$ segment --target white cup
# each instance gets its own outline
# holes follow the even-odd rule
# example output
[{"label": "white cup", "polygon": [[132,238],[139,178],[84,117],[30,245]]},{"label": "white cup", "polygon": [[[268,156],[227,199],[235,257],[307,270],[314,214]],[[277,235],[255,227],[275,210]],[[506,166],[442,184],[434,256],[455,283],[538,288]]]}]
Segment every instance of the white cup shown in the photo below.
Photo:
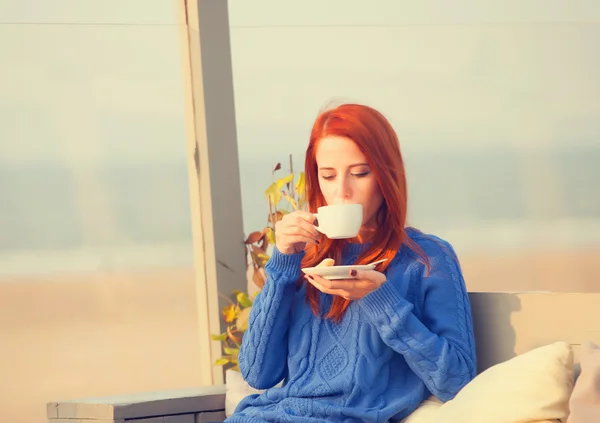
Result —
[{"label": "white cup", "polygon": [[352,238],[357,236],[361,227],[363,218],[363,208],[361,204],[340,204],[335,205],[319,207],[316,215],[318,222],[318,226],[315,226],[317,230],[331,239],[337,239]]}]

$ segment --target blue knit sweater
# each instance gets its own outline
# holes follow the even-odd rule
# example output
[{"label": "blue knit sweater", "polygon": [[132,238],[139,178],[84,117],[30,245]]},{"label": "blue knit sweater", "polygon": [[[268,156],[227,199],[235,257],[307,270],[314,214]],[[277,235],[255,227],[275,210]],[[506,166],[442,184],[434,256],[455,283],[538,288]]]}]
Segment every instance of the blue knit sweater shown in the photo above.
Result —
[{"label": "blue knit sweater", "polygon": [[[409,228],[408,234],[429,256],[431,271],[427,276],[425,267],[408,247],[403,246],[386,271],[387,281],[376,290],[359,300],[352,302],[340,324],[314,315],[305,300],[305,286],[298,287],[296,283],[301,275],[300,264],[304,253],[286,255],[275,250],[265,269],[268,277],[264,288],[255,300],[239,356],[239,365],[245,380],[253,387],[266,390],[263,394],[245,397],[227,423],[285,422],[385,422],[404,418],[417,408],[420,403],[432,394],[444,401],[453,398],[476,374],[476,361],[470,307],[462,274],[450,244],[436,237]],[[364,245],[348,244],[343,255],[344,264],[353,264]],[[331,303],[332,295],[321,294],[323,316]],[[283,380],[281,388],[274,386]]]}]

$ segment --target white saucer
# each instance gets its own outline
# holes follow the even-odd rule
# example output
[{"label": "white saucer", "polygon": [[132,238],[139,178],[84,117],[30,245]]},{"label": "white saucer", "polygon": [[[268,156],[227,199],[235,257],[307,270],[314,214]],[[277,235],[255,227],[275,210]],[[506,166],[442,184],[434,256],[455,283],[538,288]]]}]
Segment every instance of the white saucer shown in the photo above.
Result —
[{"label": "white saucer", "polygon": [[372,270],[377,266],[372,264],[367,265],[356,265],[334,266],[310,267],[301,269],[305,274],[312,275],[317,275],[321,276],[326,279],[330,280],[349,279],[354,279],[350,274],[350,270]]}]

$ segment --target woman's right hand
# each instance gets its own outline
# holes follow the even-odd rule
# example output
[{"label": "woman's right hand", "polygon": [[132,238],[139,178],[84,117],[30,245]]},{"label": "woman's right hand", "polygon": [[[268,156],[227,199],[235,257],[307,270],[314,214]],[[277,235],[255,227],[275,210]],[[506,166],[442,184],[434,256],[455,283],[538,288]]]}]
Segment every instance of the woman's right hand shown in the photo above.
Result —
[{"label": "woman's right hand", "polygon": [[299,210],[286,215],[276,223],[275,228],[276,247],[282,254],[291,254],[303,251],[307,243],[315,245],[319,243],[320,234],[313,225],[314,221],[316,220],[314,215],[308,212]]}]

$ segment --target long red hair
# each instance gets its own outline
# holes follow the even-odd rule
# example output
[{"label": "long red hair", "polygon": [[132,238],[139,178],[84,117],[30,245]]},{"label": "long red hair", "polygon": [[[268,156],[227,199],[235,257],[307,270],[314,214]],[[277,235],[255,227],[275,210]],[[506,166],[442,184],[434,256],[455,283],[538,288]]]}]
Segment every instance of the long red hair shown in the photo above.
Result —
[{"label": "long red hair", "polygon": [[[384,199],[377,215],[378,228],[370,242],[370,247],[360,254],[354,264],[364,264],[385,258],[389,260],[377,266],[377,270],[383,272],[404,244],[414,251],[429,269],[429,261],[421,248],[406,235],[405,229],[407,210],[407,189],[405,169],[398,138],[390,123],[381,113],[367,106],[356,104],[344,104],[320,113],[313,126],[305,158],[305,174],[306,192],[309,210],[314,213],[326,203],[319,186],[316,152],[321,139],[328,136],[339,136],[351,139],[365,156],[377,181]],[[302,267],[314,267],[326,258],[333,258],[338,264],[341,257],[346,240],[333,240],[322,236],[320,246],[307,246],[306,254],[302,262]],[[351,301],[335,295],[326,317],[337,322],[341,320]],[[315,315],[320,315],[319,299],[320,292],[312,285],[306,282],[306,299]]]}]

